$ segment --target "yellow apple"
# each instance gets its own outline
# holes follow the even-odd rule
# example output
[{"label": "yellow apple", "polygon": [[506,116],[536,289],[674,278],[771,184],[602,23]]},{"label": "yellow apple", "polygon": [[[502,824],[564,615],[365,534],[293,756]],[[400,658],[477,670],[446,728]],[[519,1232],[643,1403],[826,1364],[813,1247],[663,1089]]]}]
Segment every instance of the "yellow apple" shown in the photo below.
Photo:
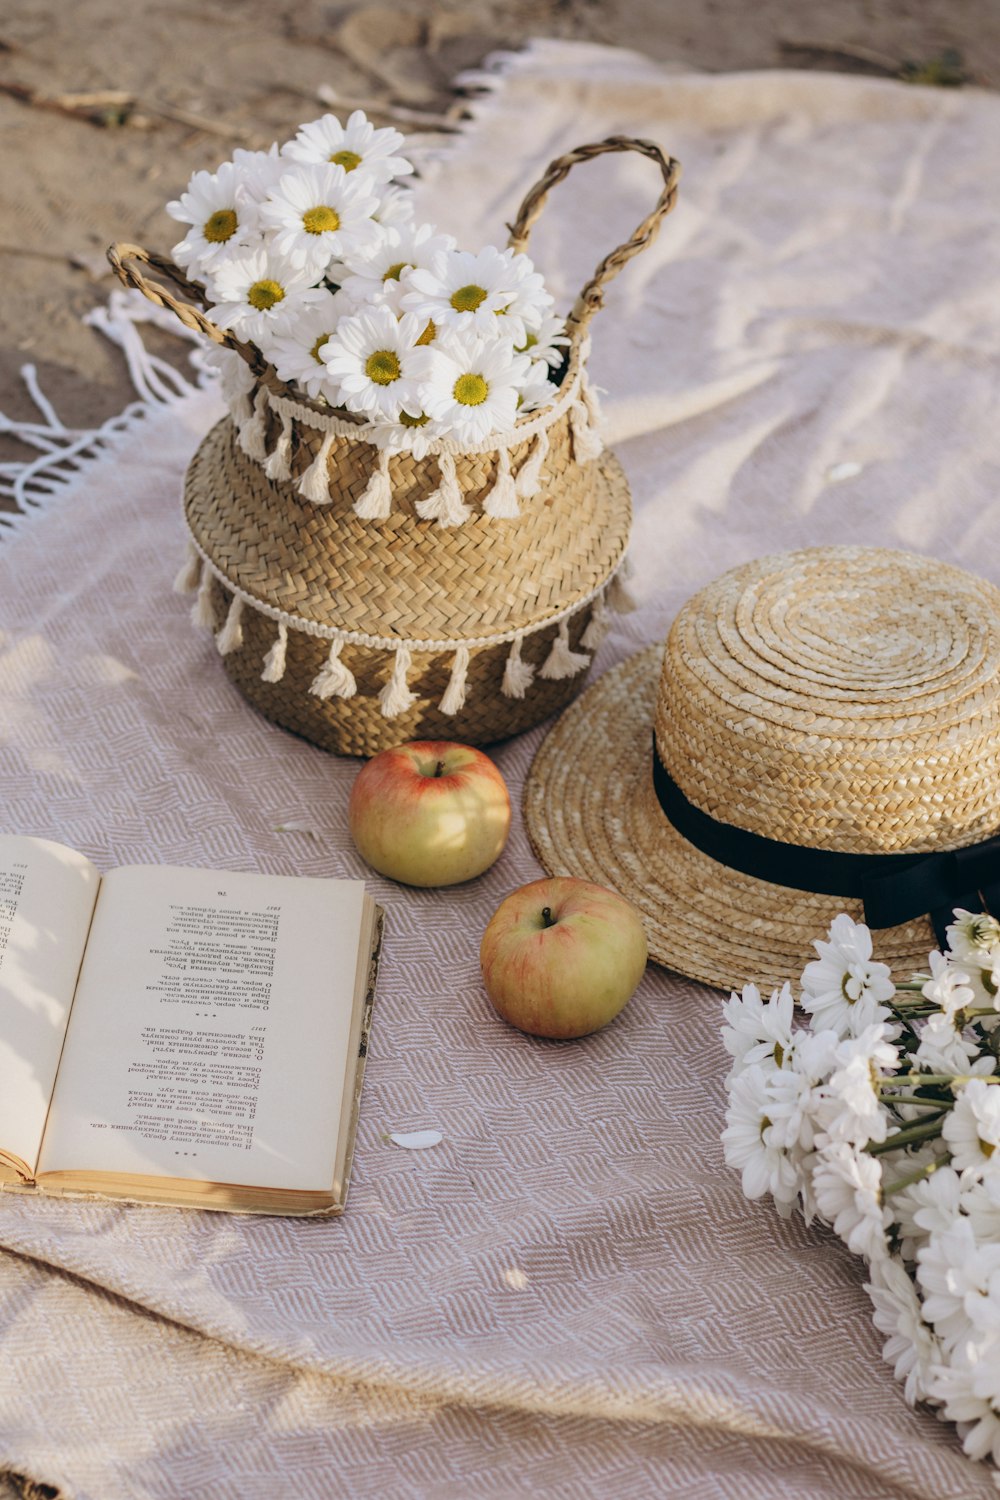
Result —
[{"label": "yellow apple", "polygon": [[349,805],[350,832],[360,854],[378,872],[400,882],[419,887],[447,886],[471,879],[489,869],[505,847],[511,820],[510,798],[503,777],[493,762],[476,748],[448,742],[413,741],[379,752],[362,768],[353,785]]},{"label": "yellow apple", "polygon": [[532,1035],[557,1039],[579,1038],[600,1029],[618,1014],[637,988],[647,962],[647,942],[640,919],[634,908],[620,895],[596,884],[572,878],[550,878],[529,883],[506,898],[492,917],[482,940],[480,958],[487,994],[499,1014],[512,1025]]}]

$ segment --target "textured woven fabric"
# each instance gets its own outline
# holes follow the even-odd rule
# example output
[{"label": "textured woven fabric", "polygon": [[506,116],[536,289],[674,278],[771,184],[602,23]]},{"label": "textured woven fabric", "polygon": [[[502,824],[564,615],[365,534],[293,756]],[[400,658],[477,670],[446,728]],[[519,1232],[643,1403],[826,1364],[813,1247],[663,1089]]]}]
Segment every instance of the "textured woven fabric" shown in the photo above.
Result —
[{"label": "textured woven fabric", "polygon": [[[0,1197],[0,1461],[85,1500],[268,1500],[275,1495],[400,1497],[762,1497],[970,1497],[995,1493],[986,1469],[965,1459],[953,1431],[907,1406],[880,1354],[858,1265],[833,1238],[745,1201],[719,1147],[723,1102],[718,996],[654,967],[613,1027],[579,1044],[544,1044],[507,1029],[490,1011],[478,983],[478,937],[499,899],[539,871],[518,822],[507,853],[481,881],[444,893],[370,884],[389,917],[349,1206],[340,1221],[313,1223]],[[672,76],[631,55],[545,43],[519,59],[423,189],[425,213],[469,242],[493,238],[551,155],[615,131],[656,137],[686,165],[681,202],[655,247],[625,270],[594,325],[593,373],[635,495],[638,614],[616,623],[597,670],[662,636],[681,599],[725,567],[770,549],[846,540],[910,546],[996,575],[995,389],[1000,323],[992,281],[1000,254],[995,182],[1000,100],[819,75]],[[0,829],[65,840],[105,867],[144,860],[331,876],[366,874],[348,840],[345,801],[357,769],[271,727],[242,702],[170,585],[183,540],[176,500],[187,459],[219,408],[199,394],[153,414],[0,547]],[[656,189],[641,161],[603,160],[557,189],[532,242],[539,263],[568,295],[647,211]],[[516,797],[541,730],[496,753]],[[439,1147],[407,1153],[387,1133],[429,1126],[443,1132]]]}]

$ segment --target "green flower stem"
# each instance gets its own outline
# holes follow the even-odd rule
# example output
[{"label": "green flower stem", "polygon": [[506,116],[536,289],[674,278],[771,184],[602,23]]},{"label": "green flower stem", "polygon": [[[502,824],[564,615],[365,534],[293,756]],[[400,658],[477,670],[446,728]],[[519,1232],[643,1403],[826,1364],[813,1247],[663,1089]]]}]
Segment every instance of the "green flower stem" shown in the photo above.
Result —
[{"label": "green flower stem", "polygon": [[934,1119],[918,1122],[908,1126],[883,1142],[869,1142],[865,1149],[874,1157],[921,1142],[941,1136],[942,1116],[948,1111],[944,1110]]},{"label": "green flower stem", "polygon": [[951,1107],[951,1102],[946,1102],[939,1099],[930,1099],[910,1094],[882,1094],[882,1101],[887,1104],[892,1105],[903,1103],[932,1108],[939,1111]]},{"label": "green flower stem", "polygon": [[935,1158],[930,1162],[882,1187],[882,1199],[932,1175],[937,1169],[951,1160],[950,1153],[943,1156]]},{"label": "green flower stem", "polygon": [[884,1093],[885,1089],[904,1083],[914,1083],[920,1085],[949,1085],[965,1083],[978,1079],[989,1084],[1000,1084],[1000,1075],[995,1074],[979,1075],[952,1075],[911,1072],[903,1074],[889,1075],[881,1080],[879,1092]]}]

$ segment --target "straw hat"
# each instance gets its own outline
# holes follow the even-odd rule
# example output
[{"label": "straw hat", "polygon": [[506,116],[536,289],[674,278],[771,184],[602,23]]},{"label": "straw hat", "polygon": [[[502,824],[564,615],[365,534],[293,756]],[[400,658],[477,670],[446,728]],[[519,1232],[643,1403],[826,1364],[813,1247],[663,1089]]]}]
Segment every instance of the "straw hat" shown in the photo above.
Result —
[{"label": "straw hat", "polygon": [[956,568],[903,552],[838,546],[767,557],[726,573],[686,603],[672,626],[665,649],[650,647],[606,673],[559,719],[535,758],[526,790],[526,820],[535,852],[550,873],[587,878],[616,888],[640,909],[654,960],[713,986],[738,988],[749,979],[770,987],[798,976],[835,914],[846,911],[874,927],[876,953],[899,975],[924,966],[937,940],[927,911],[943,912],[1000,898],[1000,648],[1000,590]]}]

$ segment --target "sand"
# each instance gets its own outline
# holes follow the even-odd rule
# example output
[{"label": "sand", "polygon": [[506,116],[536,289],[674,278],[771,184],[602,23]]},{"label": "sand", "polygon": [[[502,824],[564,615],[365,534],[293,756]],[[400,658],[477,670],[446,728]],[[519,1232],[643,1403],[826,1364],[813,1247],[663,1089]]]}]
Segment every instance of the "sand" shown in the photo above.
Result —
[{"label": "sand", "polygon": [[[983,0],[831,0],[822,6],[776,0],[625,0],[405,0],[396,4],[338,4],[315,0],[164,0],[123,6],[110,0],[7,0],[0,22],[0,121],[4,134],[4,215],[0,231],[5,321],[0,356],[0,409],[14,416],[31,412],[18,371],[27,360],[36,363],[44,387],[70,425],[94,424],[120,409],[133,396],[122,359],[80,316],[105,300],[113,283],[102,256],[111,239],[126,239],[165,251],[180,237],[162,207],[198,168],[212,169],[238,145],[266,145],[323,111],[315,90],[331,85],[345,101],[362,100],[389,111],[377,121],[412,128],[393,109],[438,116],[456,103],[451,80],[498,48],[515,47],[532,35],[554,35],[621,44],[691,68],[718,70],[797,66],[898,74],[907,65],[936,67],[949,49],[959,54],[957,69],[988,85],[1000,76],[1000,9]],[[104,92],[113,97],[90,106],[102,122],[45,109],[40,100]],[[34,104],[1,91],[9,85],[35,92]],[[161,352],[176,351],[175,341],[163,334],[152,340]]]}]

